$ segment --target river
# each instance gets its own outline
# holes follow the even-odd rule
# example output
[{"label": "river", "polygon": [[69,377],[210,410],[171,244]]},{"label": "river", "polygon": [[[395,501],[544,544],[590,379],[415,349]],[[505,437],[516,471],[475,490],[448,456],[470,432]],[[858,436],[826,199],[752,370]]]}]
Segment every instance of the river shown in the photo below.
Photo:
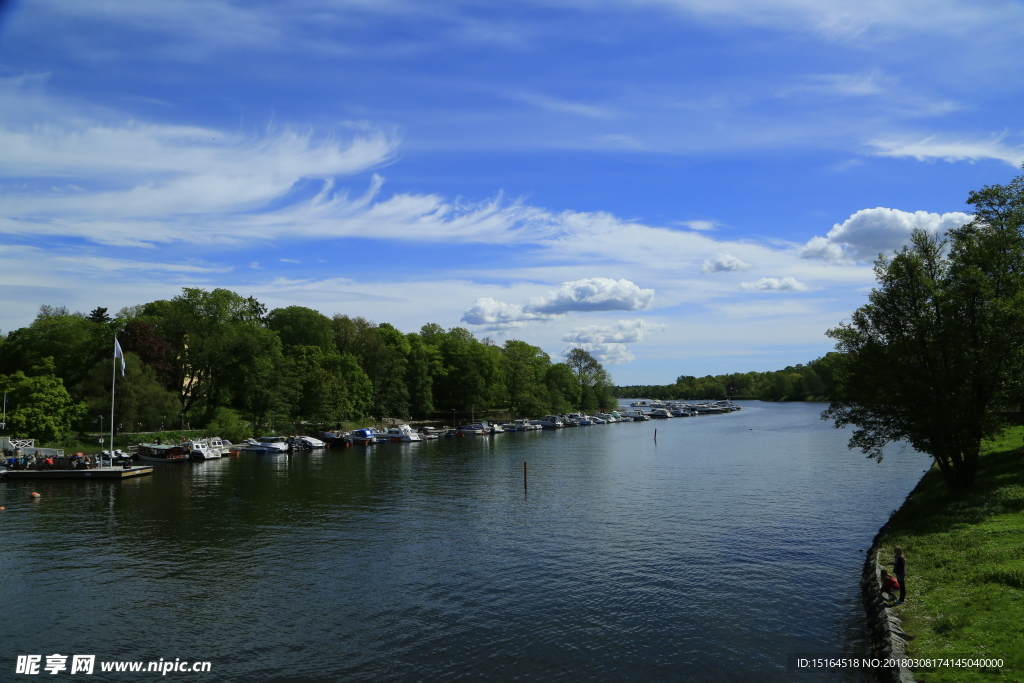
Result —
[{"label": "river", "polygon": [[[154,676],[99,672],[102,661],[209,661],[210,674],[170,672],[168,678],[211,681],[747,681],[840,680],[838,675],[786,671],[787,652],[866,653],[858,588],[859,572],[872,537],[919,479],[929,459],[909,449],[893,448],[881,465],[845,448],[849,434],[817,419],[823,404],[747,402],[733,414],[341,449],[284,456],[246,455],[201,463],[158,465],[153,476],[118,482],[11,482],[0,484],[3,580],[1,680],[12,680],[17,655],[96,654],[95,680],[143,680]],[[523,462],[528,462],[528,488],[524,493]]]}]

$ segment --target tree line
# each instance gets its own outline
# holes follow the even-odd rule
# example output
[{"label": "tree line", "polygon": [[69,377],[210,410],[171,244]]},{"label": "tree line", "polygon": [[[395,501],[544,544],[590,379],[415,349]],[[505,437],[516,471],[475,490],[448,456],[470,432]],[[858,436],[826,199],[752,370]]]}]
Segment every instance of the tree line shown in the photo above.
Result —
[{"label": "tree line", "polygon": [[426,324],[417,333],[403,333],[392,325],[341,314],[328,317],[310,308],[294,306],[269,311],[258,300],[224,289],[185,288],[179,296],[123,309],[112,318],[101,306],[87,315],[44,305],[31,325],[13,331],[0,341],[0,391],[7,393],[6,434],[58,442],[76,432],[109,430],[114,335],[125,353],[125,375],[118,374],[114,426],[119,431],[147,431],[188,426],[217,429],[236,436],[247,429],[301,421],[325,428],[352,421],[393,417],[423,419],[453,417],[465,421],[493,410],[514,417],[610,408],[614,404],[610,374],[585,349],[573,348],[557,363],[539,347],[514,339],[499,346],[490,339],[478,339],[465,328]]},{"label": "tree line", "polygon": [[700,377],[682,375],[671,385],[639,385],[619,386],[615,388],[615,395],[620,398],[640,397],[661,400],[721,400],[729,398],[774,401],[827,401],[833,398],[835,386],[835,370],[840,360],[838,352],[831,352],[804,365],[789,366],[779,371],[735,373]]}]

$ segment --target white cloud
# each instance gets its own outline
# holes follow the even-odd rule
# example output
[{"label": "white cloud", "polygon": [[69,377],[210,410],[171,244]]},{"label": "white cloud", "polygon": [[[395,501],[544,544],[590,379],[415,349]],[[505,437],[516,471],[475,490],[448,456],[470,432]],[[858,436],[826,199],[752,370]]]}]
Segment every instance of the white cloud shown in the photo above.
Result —
[{"label": "white cloud", "polygon": [[615,280],[607,278],[588,278],[564,283],[557,289],[539,297],[532,298],[524,305],[501,302],[489,297],[478,298],[472,307],[463,314],[461,321],[473,325],[479,325],[491,330],[500,330],[518,327],[528,321],[548,320],[574,312],[616,311],[631,311],[649,308],[653,300],[654,290],[640,288],[632,282],[625,279]]},{"label": "white cloud", "polygon": [[802,291],[808,288],[791,276],[781,278],[767,277],[763,277],[756,281],[741,283],[741,288],[745,290],[754,291]]},{"label": "white cloud", "polygon": [[597,277],[563,283],[557,290],[543,297],[531,300],[524,308],[529,312],[559,315],[571,312],[610,311],[631,311],[647,309],[653,304],[654,289],[643,289],[627,279],[617,280]]},{"label": "white cloud", "polygon": [[634,320],[620,320],[614,325],[592,325],[574,328],[562,337],[562,341],[577,343],[633,343],[646,340],[654,332],[665,328],[663,324],[653,324],[641,319]]},{"label": "white cloud", "polygon": [[969,222],[972,218],[969,214],[958,212],[941,214],[918,211],[913,213],[892,209],[879,207],[858,211],[841,224],[835,224],[826,237],[817,236],[808,241],[801,250],[801,257],[809,259],[819,259],[836,262],[849,261],[872,261],[881,253],[890,253],[908,243],[913,229],[922,229],[935,234],[941,234]]},{"label": "white cloud", "polygon": [[728,271],[744,271],[750,269],[751,265],[737,258],[726,252],[722,252],[713,260],[705,260],[702,265],[702,272],[709,273]]},{"label": "white cloud", "polygon": [[520,327],[527,321],[534,320],[544,320],[547,316],[526,312],[521,305],[501,302],[489,297],[483,297],[477,299],[473,306],[463,314],[461,321],[473,325],[485,326],[488,330],[496,330]]},{"label": "white cloud", "polygon": [[718,226],[717,222],[706,220],[692,220],[688,221],[682,221],[677,224],[687,227],[692,230],[701,231],[714,231]]},{"label": "white cloud", "polygon": [[940,159],[950,162],[961,161],[975,161],[987,159],[1003,161],[1018,169],[1024,162],[1024,146],[1011,146],[1003,143],[1007,135],[1003,133],[986,139],[974,140],[969,139],[953,140],[932,136],[917,140],[872,140],[868,144],[876,149],[874,155],[889,157],[909,157],[922,161]]},{"label": "white cloud", "polygon": [[617,365],[626,363],[635,359],[635,355],[630,352],[624,344],[620,343],[580,343],[567,346],[563,349],[562,355],[564,356],[574,348],[581,348],[587,351],[599,362],[603,365]]}]

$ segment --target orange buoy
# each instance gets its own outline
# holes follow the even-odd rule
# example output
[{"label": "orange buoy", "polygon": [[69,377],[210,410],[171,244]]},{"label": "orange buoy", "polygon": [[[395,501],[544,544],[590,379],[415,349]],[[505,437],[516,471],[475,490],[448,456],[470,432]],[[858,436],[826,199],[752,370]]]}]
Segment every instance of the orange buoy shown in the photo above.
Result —
[{"label": "orange buoy", "polygon": [[4,506],[0,506],[0,511],[2,511],[6,509]]},{"label": "orange buoy", "polygon": [[40,496],[42,495],[37,492],[34,492],[30,493],[30,498],[37,498],[42,497]]}]

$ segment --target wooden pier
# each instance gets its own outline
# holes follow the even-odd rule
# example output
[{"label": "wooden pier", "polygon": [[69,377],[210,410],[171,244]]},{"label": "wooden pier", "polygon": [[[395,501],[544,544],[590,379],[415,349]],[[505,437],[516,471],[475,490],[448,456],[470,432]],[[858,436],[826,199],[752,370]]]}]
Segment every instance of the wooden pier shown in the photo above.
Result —
[{"label": "wooden pier", "polygon": [[120,467],[101,467],[88,469],[84,468],[74,469],[38,469],[8,470],[3,473],[3,477],[9,480],[38,479],[48,480],[53,479],[69,479],[86,480],[90,479],[117,480],[152,474],[153,466],[133,466],[128,468]]}]

